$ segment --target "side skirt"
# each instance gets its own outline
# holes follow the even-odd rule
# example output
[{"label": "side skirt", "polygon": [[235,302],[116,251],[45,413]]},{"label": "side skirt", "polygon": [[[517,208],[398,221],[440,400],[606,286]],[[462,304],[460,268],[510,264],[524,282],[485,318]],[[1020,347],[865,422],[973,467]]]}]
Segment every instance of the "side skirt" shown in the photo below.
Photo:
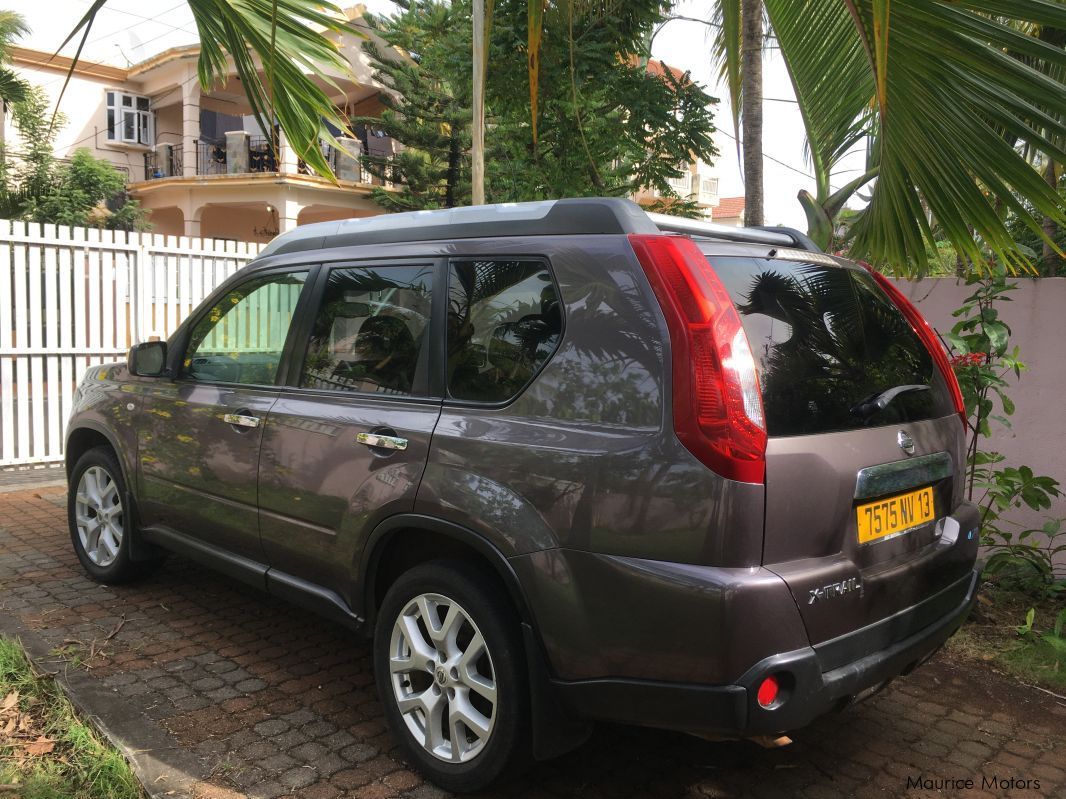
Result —
[{"label": "side skirt", "polygon": [[221,573],[307,609],[357,632],[361,631],[365,620],[354,613],[340,595],[319,585],[271,568],[264,564],[190,537],[173,529],[159,526],[142,529],[141,536],[145,541],[186,557]]}]

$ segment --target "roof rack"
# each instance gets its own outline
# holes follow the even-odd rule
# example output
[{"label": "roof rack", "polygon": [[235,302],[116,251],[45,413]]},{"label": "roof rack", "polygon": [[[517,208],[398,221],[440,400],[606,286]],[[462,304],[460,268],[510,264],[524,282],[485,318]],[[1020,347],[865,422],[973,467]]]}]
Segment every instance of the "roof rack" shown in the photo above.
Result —
[{"label": "roof rack", "polygon": [[570,198],[557,200],[489,205],[399,213],[305,225],[275,238],[261,252],[256,261],[271,255],[326,248],[405,242],[510,236],[567,235],[653,234],[666,231],[703,238],[797,248],[821,252],[805,235],[789,228],[739,228],[697,220],[647,213],[637,203],[621,198]]}]

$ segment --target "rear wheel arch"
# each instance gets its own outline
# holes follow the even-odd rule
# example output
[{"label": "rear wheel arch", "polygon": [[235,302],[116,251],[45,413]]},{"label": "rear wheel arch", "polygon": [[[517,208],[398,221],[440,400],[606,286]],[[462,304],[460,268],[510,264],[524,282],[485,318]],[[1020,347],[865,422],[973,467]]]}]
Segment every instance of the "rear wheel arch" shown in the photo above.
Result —
[{"label": "rear wheel arch", "polygon": [[389,587],[406,571],[418,565],[436,560],[457,560],[474,566],[499,585],[510,599],[521,620],[533,624],[529,608],[517,577],[504,555],[495,545],[479,534],[462,526],[433,517],[416,514],[401,514],[385,520],[374,529],[365,547],[359,573],[364,615],[371,630],[376,619],[377,611]]}]

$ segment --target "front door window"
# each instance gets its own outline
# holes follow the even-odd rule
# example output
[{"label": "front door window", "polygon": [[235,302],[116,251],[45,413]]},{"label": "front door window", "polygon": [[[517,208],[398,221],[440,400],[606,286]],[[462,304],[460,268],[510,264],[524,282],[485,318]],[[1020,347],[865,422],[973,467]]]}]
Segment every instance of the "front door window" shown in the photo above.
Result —
[{"label": "front door window", "polygon": [[233,288],[216,302],[194,327],[182,366],[182,376],[189,380],[250,385],[274,385],[289,329],[307,274],[303,272],[291,272],[253,278]]}]

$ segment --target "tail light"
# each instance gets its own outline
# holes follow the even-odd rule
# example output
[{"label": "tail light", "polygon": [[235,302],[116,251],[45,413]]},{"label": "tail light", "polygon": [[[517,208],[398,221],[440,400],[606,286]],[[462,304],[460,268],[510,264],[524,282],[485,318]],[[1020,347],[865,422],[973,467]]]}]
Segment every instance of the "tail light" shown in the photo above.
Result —
[{"label": "tail light", "polygon": [[924,344],[941,374],[949,390],[955,409],[961,420],[964,427],[968,429],[968,419],[962,394],[957,378],[948,359],[947,353],[935,332],[916,307],[888,278],[868,265],[864,264],[877,283],[901,312]]},{"label": "tail light", "polygon": [[710,264],[691,239],[676,236],[631,234],[629,239],[665,315],[670,335],[672,356],[673,419],[676,437],[699,460],[720,475],[733,480],[756,483],[764,482],[767,435],[756,364],[737,310]]}]

